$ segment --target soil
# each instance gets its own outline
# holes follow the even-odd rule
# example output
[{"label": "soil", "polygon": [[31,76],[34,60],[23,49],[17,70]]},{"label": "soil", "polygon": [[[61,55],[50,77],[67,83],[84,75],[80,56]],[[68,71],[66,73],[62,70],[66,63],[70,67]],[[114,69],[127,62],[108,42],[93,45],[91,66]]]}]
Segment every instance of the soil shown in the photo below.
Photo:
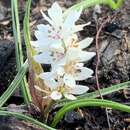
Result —
[{"label": "soil", "polygon": [[[112,10],[105,6],[100,6],[101,10],[101,13],[99,12],[93,7],[85,10],[82,15],[80,20],[77,22],[81,23],[85,23],[91,21],[91,25],[87,26],[84,30],[79,33],[80,38],[82,39],[89,36],[95,38],[97,31],[106,18],[110,16],[110,22],[106,23],[101,32],[99,38],[99,49],[98,51],[100,55],[100,62],[99,66],[98,71],[99,84],[101,88],[109,86],[115,84],[130,80],[130,4],[130,0],[125,0],[124,5],[120,9],[116,10]],[[1,9],[0,12],[0,70],[0,94],[2,94],[7,88],[17,73],[16,69],[15,56],[15,46],[13,41],[13,37],[12,24],[10,14],[10,3],[6,4],[4,0],[0,2]],[[66,113],[64,119],[58,124],[57,128],[61,130],[108,130],[108,126],[106,114],[105,109],[101,108],[82,108],[80,112],[76,110]],[[32,6],[30,21],[31,19],[31,25],[32,39],[36,39],[33,34],[37,24],[46,22],[42,19],[42,15],[39,12],[41,8],[45,11],[48,9],[55,0],[33,0],[33,8]],[[109,109],[108,108],[108,112],[110,124],[112,130],[130,130],[130,114]],[[9,118],[4,117],[0,117],[1,126],[0,129],[8,129],[19,130],[23,125],[22,129],[33,130],[39,130],[38,128],[34,128],[34,126],[30,126],[30,124],[23,122],[11,117]],[[129,89],[124,89],[126,90],[116,92],[103,97],[106,99],[119,102],[130,105],[129,101],[130,97]],[[90,86],[90,91],[97,90],[96,84],[96,80],[95,76],[89,80],[87,80],[81,83]],[[11,97],[7,104],[21,104],[23,101],[20,95],[16,93],[13,97]],[[67,8],[77,2],[79,0],[57,0],[63,8]],[[96,66],[97,62],[96,56],[93,60],[85,65],[94,70]],[[20,18],[21,26],[22,28],[22,20],[24,15],[23,10],[24,1],[20,0],[21,4],[20,5],[21,13]],[[96,51],[95,39],[91,46],[88,50],[91,51]],[[8,127],[6,124],[8,119],[10,125]],[[16,124],[20,127],[16,129]],[[25,110],[25,107],[20,109]],[[23,41],[23,47],[25,46]],[[38,118],[37,116],[34,118]],[[13,120],[13,122],[10,121]]]}]

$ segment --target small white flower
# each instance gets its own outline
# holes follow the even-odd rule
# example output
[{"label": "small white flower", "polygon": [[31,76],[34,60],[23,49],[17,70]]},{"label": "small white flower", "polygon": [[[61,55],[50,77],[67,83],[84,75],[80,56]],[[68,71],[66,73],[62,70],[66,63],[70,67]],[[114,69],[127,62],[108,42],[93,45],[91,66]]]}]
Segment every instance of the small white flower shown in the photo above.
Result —
[{"label": "small white flower", "polygon": [[36,41],[31,41],[31,45],[38,51],[44,51],[50,49],[51,45],[54,44],[61,44],[61,40],[57,39],[53,37],[52,38],[49,30],[51,30],[51,29],[50,25],[47,25],[41,24],[37,26],[38,30],[36,32],[35,30],[35,35],[37,39]]},{"label": "small white flower", "polygon": [[52,91],[51,95],[49,96],[54,100],[58,100],[62,98],[63,97],[64,97],[70,100],[74,100],[77,99],[75,95],[79,95],[84,93],[88,91],[89,89],[87,86],[77,85],[73,88],[66,87],[62,88],[61,86],[61,92],[59,88],[59,90]]},{"label": "small white flower", "polygon": [[[66,44],[66,52],[62,53],[62,56],[59,56],[59,60],[56,61],[60,61],[56,63],[58,64],[52,64],[52,68],[54,69],[57,68],[58,65],[65,65],[69,64],[73,62],[74,63],[78,63],[85,62],[89,60],[93,57],[94,57],[96,53],[94,52],[89,52],[81,50],[84,49],[88,47],[91,43],[93,40],[93,38],[87,38],[79,42],[77,42],[77,36],[73,41],[69,41],[70,43],[71,44]],[[61,53],[57,53],[60,55],[61,55]],[[72,68],[70,69],[73,69],[73,65]]]},{"label": "small white flower", "polygon": [[[59,69],[58,67],[54,70],[52,71],[57,71],[57,72],[62,74],[63,75],[62,79],[63,77],[63,81],[65,85],[70,87],[71,88],[75,87],[76,83],[76,81],[81,81],[89,78],[92,77],[93,72],[94,71],[86,67],[79,67],[75,64],[79,64],[80,63],[72,64],[74,63],[63,66],[59,66]],[[78,67],[73,67],[76,66]]]},{"label": "small white flower", "polygon": [[[35,56],[35,60],[39,62],[39,63],[50,64],[51,64],[52,69],[50,73],[55,73],[55,75],[57,75],[62,76],[64,84],[67,86],[69,86],[71,88],[75,87],[76,83],[76,81],[79,81],[84,80],[88,78],[92,77],[93,71],[90,69],[86,67],[84,67],[82,62],[84,62],[90,60],[95,54],[95,52],[91,52],[83,51],[81,50],[83,49],[89,46],[89,45],[92,41],[92,38],[88,38],[84,40],[79,42],[80,43],[75,42],[68,47],[66,53],[59,53],[53,52],[53,55],[50,51],[50,53],[46,52]],[[85,41],[89,42],[83,46],[82,44],[86,42]],[[47,82],[46,79],[43,78],[43,77],[41,78],[45,80],[45,82]],[[54,81],[53,79],[53,84],[55,84]],[[53,78],[54,80],[54,77]],[[49,86],[49,83],[48,84]]]},{"label": "small white flower", "polygon": [[[88,47],[92,42],[94,38],[87,38],[81,41],[77,42],[78,40],[76,33],[77,32],[83,29],[83,27],[89,24],[77,25],[75,25],[75,23],[79,18],[81,14],[82,10],[77,11],[75,10],[69,13],[68,16],[64,17],[64,15],[60,6],[55,2],[52,6],[48,11],[48,16],[43,12],[41,11],[42,14],[44,18],[48,23],[47,25],[41,24],[37,26],[38,31],[35,31],[35,35],[37,39],[36,41],[32,41],[31,44],[35,49],[37,53],[34,57],[35,61],[42,64],[50,64],[51,68],[50,72],[44,72],[39,75],[40,78],[44,80],[44,83],[49,89],[48,95],[54,100],[58,100],[64,97],[68,99],[72,100],[76,99],[75,95],[79,95],[84,93],[88,91],[89,87],[81,85],[77,84],[77,81],[81,81],[91,77],[94,71],[86,67],[84,67],[84,62],[88,61],[89,60],[93,57],[95,56],[95,52],[88,52],[83,50]],[[38,91],[45,92],[41,88],[35,87]]]},{"label": "small white flower", "polygon": [[[65,56],[64,55],[64,59],[62,59],[62,64],[55,66],[57,65],[52,66],[52,70],[54,71],[58,70],[58,71],[62,70],[62,74],[64,71],[64,77],[65,79],[64,81],[70,88],[73,82],[73,86],[74,84],[74,80],[75,80],[79,81],[84,80],[92,76],[93,72],[92,70],[88,68],[83,66],[83,63],[80,62],[85,62],[89,60],[94,56],[95,56],[95,52],[91,52],[83,51],[81,50],[89,46],[92,41],[92,38],[88,38],[84,40],[78,43],[74,43],[74,46],[73,44],[69,47],[68,48],[68,49]],[[89,42],[83,46],[82,44],[86,42],[85,41]],[[71,83],[70,84],[70,85],[67,84]]]},{"label": "small white flower", "polygon": [[78,26],[79,25],[75,25],[75,23],[79,18],[81,14],[82,10],[82,9],[78,11],[74,10],[70,12],[68,16],[65,18],[64,19],[64,15],[61,8],[57,2],[56,1],[48,11],[49,18],[46,14],[41,11],[42,14],[45,20],[49,22],[47,23],[51,24],[49,25],[52,26],[54,31],[57,32],[57,33],[59,37],[60,38],[64,39],[64,37],[66,37],[67,35],[67,37],[74,33],[79,31],[83,29],[84,25],[85,26],[89,24],[85,24]]},{"label": "small white flower", "polygon": [[75,33],[84,29],[82,28],[90,23],[81,25],[75,25],[75,23],[79,18],[81,14],[82,10],[78,11],[72,11],[65,19],[61,8],[56,1],[48,11],[48,16],[43,12],[41,11],[42,14],[44,18],[49,24],[46,25],[42,24],[41,24],[37,26],[38,30],[34,32],[37,39],[37,41],[31,41],[31,45],[35,48],[36,48],[37,51],[42,50],[46,50],[50,49],[52,44],[55,45],[61,45],[63,44],[62,41],[66,41],[68,39]]},{"label": "small white flower", "polygon": [[40,74],[40,79],[41,77],[44,81],[45,85],[49,87],[51,92],[50,96],[53,100],[57,100],[63,98],[61,97],[66,97],[68,99],[73,100],[77,98],[73,95],[79,95],[84,93],[88,91],[89,88],[86,86],[81,85],[77,85],[75,81],[72,76],[73,75],[68,75],[60,76],[56,74],[58,73],[50,72],[45,72]]}]

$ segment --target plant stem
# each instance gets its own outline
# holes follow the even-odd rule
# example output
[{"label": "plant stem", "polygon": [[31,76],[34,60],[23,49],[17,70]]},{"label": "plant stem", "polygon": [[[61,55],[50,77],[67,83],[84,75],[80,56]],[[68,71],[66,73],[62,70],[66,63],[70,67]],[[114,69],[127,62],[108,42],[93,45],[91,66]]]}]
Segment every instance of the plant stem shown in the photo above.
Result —
[{"label": "plant stem", "polygon": [[[23,64],[23,59],[22,44],[21,40],[20,27],[19,21],[18,8],[18,1],[16,0],[11,0],[12,17],[13,29],[14,37],[15,41],[15,45],[16,59],[16,65],[18,72]],[[24,101],[27,103],[31,102],[31,97],[28,86],[26,79],[26,78],[25,76],[21,82],[21,88],[22,94],[24,98]]]},{"label": "plant stem", "polygon": [[86,8],[94,6],[98,4],[104,4],[109,6],[113,9],[117,9],[123,4],[124,0],[116,0],[116,2],[113,0],[84,0],[82,1],[77,4],[76,4],[68,9],[69,10],[66,10],[64,14],[65,18],[72,10],[80,10],[81,8],[86,9]]},{"label": "plant stem", "polygon": [[108,100],[96,99],[83,99],[79,100],[73,101],[69,103],[68,103],[57,112],[51,125],[53,127],[55,127],[57,124],[63,117],[65,113],[73,109],[80,107],[88,107],[92,106],[101,107],[111,108],[113,109],[122,111],[130,113],[130,106],[124,105],[120,103],[114,102]]},{"label": "plant stem", "polygon": [[55,102],[54,100],[50,100],[50,101],[44,111],[44,115],[43,115],[45,119],[45,121],[46,123],[48,118],[49,112],[50,112],[52,107]]},{"label": "plant stem", "polygon": [[50,127],[45,124],[42,123],[30,117],[23,114],[22,114],[15,112],[4,111],[0,111],[0,115],[7,116],[13,116],[19,119],[25,120],[31,122],[31,123],[36,125],[42,128],[44,129],[42,130],[57,130],[55,129]]}]

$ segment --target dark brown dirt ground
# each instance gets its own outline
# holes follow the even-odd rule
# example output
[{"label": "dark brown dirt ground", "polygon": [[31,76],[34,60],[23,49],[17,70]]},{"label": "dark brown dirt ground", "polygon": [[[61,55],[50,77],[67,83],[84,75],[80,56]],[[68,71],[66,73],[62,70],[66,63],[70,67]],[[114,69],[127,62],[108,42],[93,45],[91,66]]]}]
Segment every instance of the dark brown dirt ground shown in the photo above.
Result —
[{"label": "dark brown dirt ground", "polygon": [[[123,6],[119,9],[115,11],[105,6],[101,6],[101,13],[96,13],[93,7],[85,10],[82,15],[79,21],[81,23],[85,23],[91,20],[92,24],[90,26],[86,27],[84,31],[80,32],[79,35],[82,38],[89,36],[95,37],[97,32],[97,27],[100,27],[103,21],[108,17],[110,17],[110,21],[106,24],[101,32],[99,39],[99,47],[100,59],[100,63],[98,71],[99,83],[101,87],[105,87],[122,82],[130,80],[130,0],[126,0]],[[14,50],[15,50],[14,46],[12,30],[12,24],[10,14],[10,6],[7,0],[8,6],[4,1],[0,0],[0,4],[2,11],[0,9],[0,64],[1,62],[0,69],[0,95],[4,92],[13,79],[16,73],[15,56]],[[64,119],[58,124],[57,128],[61,130],[108,130],[108,125],[107,123],[105,110],[102,108],[82,108],[83,117],[77,110],[70,112],[66,114]],[[109,109],[108,112],[111,128],[113,130],[130,130],[130,114]],[[46,10],[56,0],[43,0],[39,3],[37,3],[37,0],[34,0],[33,3],[32,14],[30,19],[31,21],[32,39],[33,37],[33,32],[36,27],[37,23],[42,23],[44,22],[40,13],[39,12],[40,9]],[[129,93],[129,89],[113,93],[106,96],[103,98],[119,102],[130,105],[129,98],[130,100]],[[87,80],[82,83],[90,86],[90,91],[96,90],[96,81],[95,76],[90,80]],[[64,8],[66,8],[76,3],[76,0],[57,0]],[[87,65],[93,69],[95,69],[97,59],[95,58]],[[95,51],[95,40],[92,45],[89,49],[91,51]],[[0,120],[3,126],[7,119],[2,117]],[[21,18],[21,26],[22,28],[23,11],[21,11],[20,20]],[[19,1],[22,3],[20,8],[23,10],[24,0]],[[14,98],[13,98],[7,103],[10,104],[14,103]],[[24,129],[29,129],[33,130],[33,127],[29,128],[28,124]],[[16,94],[15,99],[18,98]],[[17,102],[19,105],[19,98]],[[18,129],[14,127],[13,130]],[[8,124],[14,125],[10,123]],[[23,46],[24,48],[24,41]]]}]

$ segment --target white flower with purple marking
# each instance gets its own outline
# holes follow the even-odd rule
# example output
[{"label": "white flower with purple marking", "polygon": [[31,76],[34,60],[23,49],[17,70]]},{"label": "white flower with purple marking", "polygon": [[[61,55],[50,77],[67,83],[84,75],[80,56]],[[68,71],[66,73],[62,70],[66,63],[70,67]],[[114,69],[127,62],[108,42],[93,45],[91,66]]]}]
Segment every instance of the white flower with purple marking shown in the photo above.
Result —
[{"label": "white flower with purple marking", "polygon": [[72,11],[65,19],[61,8],[56,1],[49,10],[48,8],[48,16],[43,12],[41,11],[42,14],[44,19],[49,23],[47,24],[41,24],[37,26],[38,31],[35,31],[35,35],[37,39],[36,41],[31,41],[31,45],[38,50],[47,50],[51,48],[51,46],[58,46],[56,45],[62,46],[63,42],[64,40],[64,42],[68,39],[70,39],[73,34],[84,29],[82,28],[90,23],[79,25],[75,25],[75,23],[79,18],[81,14],[82,10],[78,11]]},{"label": "white flower with purple marking", "polygon": [[[59,75],[55,74],[57,73],[49,72],[45,72],[47,73],[41,73],[40,76],[45,82],[44,83],[49,87],[51,92],[49,96],[54,100],[58,100],[62,98],[63,97],[68,98],[66,99],[72,100],[76,99],[75,95],[79,95],[84,93],[88,91],[90,89],[87,86],[79,85],[78,86],[74,80],[71,80],[72,76],[70,74],[70,78],[68,74],[69,81],[68,82],[66,78],[66,77]],[[66,81],[64,81],[65,79]]]},{"label": "white flower with purple marking", "polygon": [[[35,61],[42,64],[50,64],[51,66],[50,71],[48,72],[44,72],[39,75],[40,78],[44,80],[44,84],[49,88],[50,92],[48,92],[48,97],[50,97],[54,100],[58,100],[64,97],[68,99],[72,100],[76,99],[76,95],[79,95],[84,93],[88,91],[89,90],[88,86],[77,84],[77,81],[80,81],[85,80],[91,77],[92,77],[93,72],[94,71],[84,66],[84,63],[88,61],[95,56],[95,52],[90,52],[83,50],[86,48],[92,43],[93,39],[94,38],[86,38],[83,40],[78,42],[78,38],[76,34],[77,32],[82,30],[84,26],[88,25],[89,24],[77,25],[74,23],[79,19],[82,10],[78,11],[73,11],[65,17],[60,6],[55,2],[52,6],[48,11],[48,17],[45,13],[41,11],[42,14],[44,19],[49,23],[45,25],[41,24],[37,26],[38,30],[34,32],[37,39],[36,41],[31,41],[31,45],[35,49],[37,53],[34,57]],[[35,88],[40,91],[43,92],[45,91],[43,90],[37,86]]]}]

